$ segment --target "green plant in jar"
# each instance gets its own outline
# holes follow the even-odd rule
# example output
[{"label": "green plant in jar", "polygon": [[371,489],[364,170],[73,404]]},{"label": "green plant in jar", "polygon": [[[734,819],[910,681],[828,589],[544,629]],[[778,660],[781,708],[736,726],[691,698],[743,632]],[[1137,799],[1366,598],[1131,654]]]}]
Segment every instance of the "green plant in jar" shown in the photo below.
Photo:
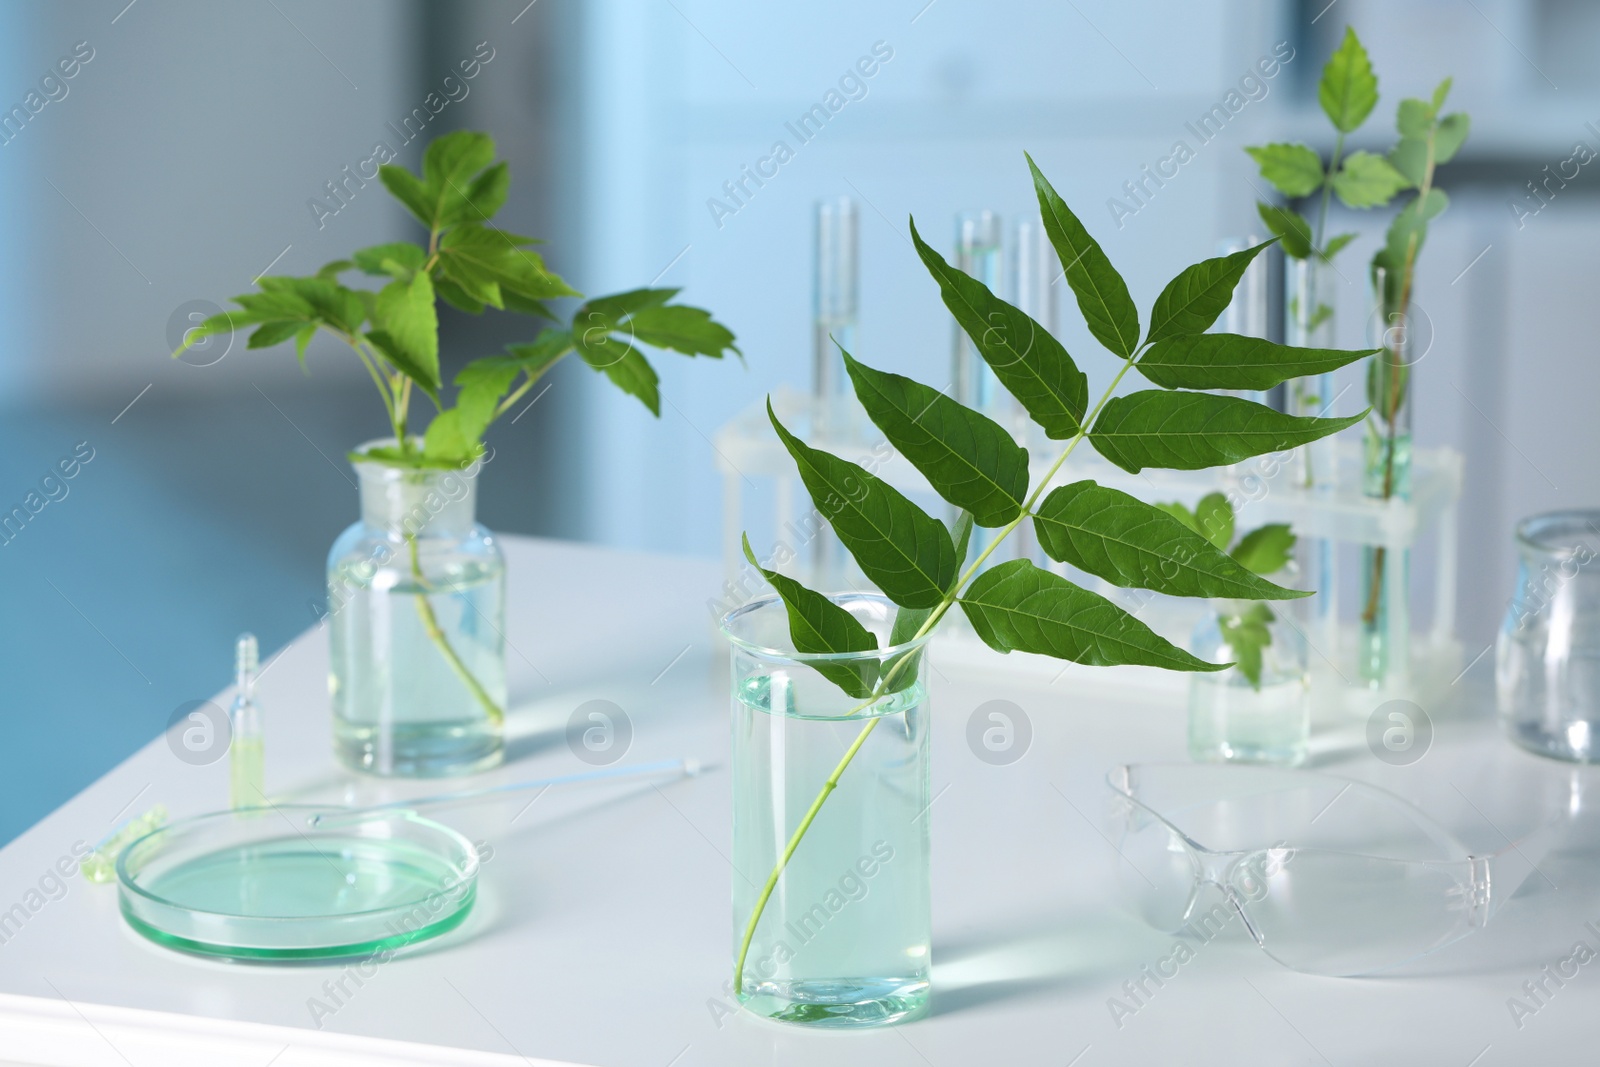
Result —
[{"label": "green plant in jar", "polygon": [[[333,336],[351,349],[376,388],[392,431],[392,440],[351,455],[352,460],[416,472],[467,469],[484,454],[483,437],[490,425],[510,411],[560,360],[572,354],[660,417],[659,377],[644,350],[656,349],[698,358],[740,354],[733,333],[704,309],[675,302],[676,288],[643,288],[587,299],[550,270],[534,248],[539,241],[491,225],[509,195],[510,171],[486,132],[462,131],[442,135],[426,146],[420,175],[388,163],[378,173],[385,188],[411,215],[426,236],[361,248],[307,276],[262,276],[256,291],[231,298],[238,308],[208,318],[187,333],[178,353],[206,337],[250,328],[249,349],[270,348],[293,341],[303,367],[309,342],[319,333]],[[471,314],[503,313],[545,324],[528,340],[466,363],[454,377],[451,397],[441,371],[438,302]],[[413,598],[424,631],[492,724],[502,722],[503,710],[457,653],[430,603],[414,530],[404,534],[419,592]],[[548,302],[560,299],[579,301],[569,317],[559,318]],[[417,418],[420,393],[431,413]],[[369,280],[367,285],[346,283],[351,276]]]}]

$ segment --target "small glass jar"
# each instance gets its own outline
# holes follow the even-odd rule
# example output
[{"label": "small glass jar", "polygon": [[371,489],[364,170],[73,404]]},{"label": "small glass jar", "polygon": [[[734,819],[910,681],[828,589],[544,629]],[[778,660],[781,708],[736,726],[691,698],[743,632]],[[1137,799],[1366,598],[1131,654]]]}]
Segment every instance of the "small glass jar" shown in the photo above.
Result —
[{"label": "small glass jar", "polygon": [[1287,616],[1290,602],[1264,602],[1215,600],[1215,611],[1202,622],[1194,634],[1192,653],[1211,662],[1239,662],[1242,653],[1233,644],[1243,644],[1241,620],[1249,627],[1253,615],[1262,621],[1270,641],[1261,649],[1259,685],[1253,684],[1237,666],[1224,671],[1192,674],[1190,682],[1188,747],[1192,758],[1206,763],[1223,761],[1294,766],[1304,763],[1309,751],[1310,723],[1309,651],[1303,633]]},{"label": "small glass jar", "polygon": [[[505,564],[493,535],[475,521],[476,462],[461,469],[416,469],[357,459],[362,517],[335,541],[328,559],[330,674],[336,756],[351,769],[389,776],[426,777],[469,774],[501,763],[506,686],[504,624]],[[357,456],[376,446],[393,445],[392,439],[363,445]]]},{"label": "small glass jar", "polygon": [[1530,517],[1517,526],[1515,542],[1520,557],[1516,589],[1499,632],[1496,648],[1496,687],[1500,722],[1513,741],[1537,754],[1579,762],[1600,762],[1600,567],[1595,566],[1600,550],[1600,511],[1561,511]]},{"label": "small glass jar", "polygon": [[[809,655],[793,652],[785,606],[775,597],[756,601],[725,616],[722,630],[732,645],[733,953],[735,994],[747,1009],[767,1018],[830,1027],[874,1026],[905,1020],[925,1012],[930,992],[929,737],[925,638],[891,648],[889,638],[896,607],[879,595],[845,595],[832,598],[878,636],[880,651],[843,655]],[[880,697],[854,698],[835,682],[854,676]],[[804,832],[774,879],[786,850],[803,824]]]}]

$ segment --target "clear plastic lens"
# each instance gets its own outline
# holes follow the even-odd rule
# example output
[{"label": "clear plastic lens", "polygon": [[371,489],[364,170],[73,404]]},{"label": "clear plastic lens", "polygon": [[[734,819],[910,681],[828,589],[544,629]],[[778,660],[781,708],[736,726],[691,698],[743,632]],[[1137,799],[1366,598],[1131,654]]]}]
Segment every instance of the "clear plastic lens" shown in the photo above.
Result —
[{"label": "clear plastic lens", "polygon": [[1135,805],[1129,805],[1131,810],[1124,825],[1125,834],[1119,843],[1117,869],[1118,883],[1123,896],[1149,925],[1167,932],[1176,932],[1189,918],[1199,882],[1200,870],[1192,851],[1171,828]]},{"label": "clear plastic lens", "polygon": [[[1419,809],[1377,787],[1324,775],[1256,768],[1146,765],[1125,767],[1112,774],[1111,839],[1117,846],[1118,887],[1124,898],[1149,925],[1175,933],[1200,915],[1217,916],[1219,903],[1242,914],[1248,931],[1273,958],[1297,970],[1326,975],[1366,974],[1412,960],[1465,935],[1485,921],[1490,909],[1488,863],[1500,857],[1477,857]],[[1516,887],[1508,882],[1496,887],[1497,901]]]},{"label": "clear plastic lens", "polygon": [[1303,849],[1265,880],[1260,897],[1243,905],[1266,953],[1295,970],[1328,975],[1351,975],[1369,973],[1411,960],[1460,937],[1472,929],[1457,871],[1462,865],[1433,865]]}]

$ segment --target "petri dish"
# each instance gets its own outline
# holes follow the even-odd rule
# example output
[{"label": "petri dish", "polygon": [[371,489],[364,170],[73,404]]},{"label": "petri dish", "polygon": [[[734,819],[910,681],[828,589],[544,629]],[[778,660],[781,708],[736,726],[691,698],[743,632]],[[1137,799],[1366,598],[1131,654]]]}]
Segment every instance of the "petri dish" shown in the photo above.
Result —
[{"label": "petri dish", "polygon": [[116,866],[121,914],[132,930],[163,947],[205,956],[254,961],[324,960],[394,951],[442,935],[462,923],[475,902],[479,860],[472,843],[455,831],[407,810],[362,812],[308,805],[281,805],[213,813],[172,823],[132,842],[118,858]]}]

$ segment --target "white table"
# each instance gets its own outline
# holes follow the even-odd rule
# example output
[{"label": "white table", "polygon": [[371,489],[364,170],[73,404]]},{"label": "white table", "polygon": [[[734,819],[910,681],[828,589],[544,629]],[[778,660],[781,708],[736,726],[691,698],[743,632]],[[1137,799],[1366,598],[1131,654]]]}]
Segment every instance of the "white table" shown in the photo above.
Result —
[{"label": "white table", "polygon": [[[68,890],[0,933],[0,1063],[126,1067],[570,1063],[624,1067],[695,1067],[714,1064],[1271,1064],[1500,1064],[1592,1059],[1600,963],[1585,966],[1517,1029],[1506,1002],[1581,939],[1600,949],[1583,919],[1600,920],[1600,866],[1581,844],[1540,864],[1559,891],[1539,883],[1491,926],[1403,977],[1356,980],[1313,978],[1281,969],[1237,932],[1207,944],[1119,1028],[1107,1001],[1173,944],[1118,910],[1098,821],[1105,770],[1122,761],[1184,759],[1183,707],[1094,706],[1074,701],[1071,671],[1051,688],[1010,682],[1000,673],[934,681],[934,1013],[904,1027],[848,1034],[816,1032],[725,1012],[730,962],[729,780],[725,766],[676,784],[588,787],[452,810],[443,819],[492,845],[478,907],[463,930],[354,984],[349,966],[230,965],[177,955],[141,941],[118,919],[114,889],[70,878]],[[564,744],[566,717],[584,699],[606,698],[626,709],[635,728],[629,762],[692,755],[726,764],[726,667],[706,609],[721,580],[717,564],[508,537],[513,761],[490,778],[505,781],[584,769]],[[1589,774],[1522,754],[1500,740],[1469,677],[1457,709],[1434,709],[1434,748],[1412,767],[1379,765],[1352,728],[1319,735],[1324,769],[1381,782],[1426,804],[1445,806],[1457,785],[1491,813],[1497,791],[1586,785]],[[0,913],[28,897],[59,857],[158,800],[179,817],[224,805],[227,762],[191,768],[160,737],[0,852]],[[281,798],[364,801],[432,792],[439,784],[357,780],[337,770],[329,753],[325,635],[312,630],[270,664],[259,688],[266,712],[269,790]],[[1035,736],[1025,758],[1007,767],[982,763],[965,746],[966,719],[982,701],[1010,698],[1030,714]],[[317,1029],[308,1002],[342,980],[348,992]],[[1461,831],[1500,844],[1482,821]]]}]

